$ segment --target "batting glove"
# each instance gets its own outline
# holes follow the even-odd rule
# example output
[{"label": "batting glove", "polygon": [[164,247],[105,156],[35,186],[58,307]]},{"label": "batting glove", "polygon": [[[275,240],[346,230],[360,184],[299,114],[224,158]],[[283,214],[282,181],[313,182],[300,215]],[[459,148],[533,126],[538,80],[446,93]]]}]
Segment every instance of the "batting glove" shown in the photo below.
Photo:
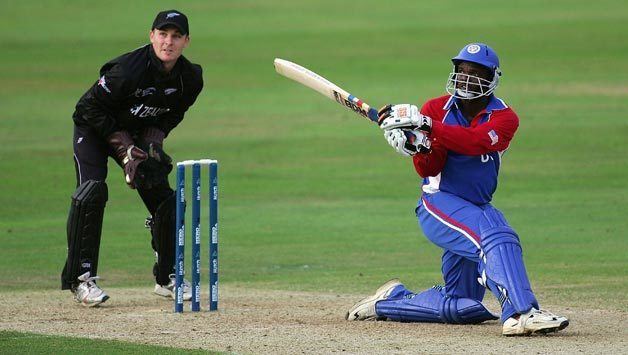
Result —
[{"label": "batting glove", "polygon": [[402,104],[398,105],[385,105],[378,113],[379,118],[378,123],[383,130],[389,130],[399,128],[422,131],[428,134],[431,132],[432,122],[431,118],[420,113],[417,106],[409,104]]},{"label": "batting glove", "polygon": [[406,156],[412,156],[418,153],[421,154],[428,154],[431,150],[431,142],[427,136],[422,132],[418,130],[412,130],[392,129],[384,131],[384,136],[388,143],[400,154]]}]

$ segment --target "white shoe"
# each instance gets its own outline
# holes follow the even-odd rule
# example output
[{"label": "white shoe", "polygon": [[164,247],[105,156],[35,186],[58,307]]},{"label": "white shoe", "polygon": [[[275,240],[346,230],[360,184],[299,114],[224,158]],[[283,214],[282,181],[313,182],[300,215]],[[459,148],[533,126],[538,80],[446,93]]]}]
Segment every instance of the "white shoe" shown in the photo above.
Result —
[{"label": "white shoe", "polygon": [[87,307],[92,307],[97,306],[102,303],[109,299],[109,296],[101,289],[96,285],[95,280],[99,279],[99,276],[90,277],[90,273],[89,271],[78,277],[78,280],[81,281],[77,287],[72,291],[74,294],[74,299],[78,302]]},{"label": "white shoe", "polygon": [[[160,296],[166,297],[170,297],[175,299],[175,293],[174,289],[176,277],[175,274],[169,274],[170,281],[167,285],[163,285],[155,284],[154,293]],[[182,284],[183,288],[183,301],[190,301],[192,298],[192,290],[190,282],[188,280],[184,279]]]},{"label": "white shoe", "polygon": [[346,314],[345,318],[350,321],[361,320],[377,320],[378,318],[375,308],[376,302],[382,300],[387,299],[394,288],[403,284],[397,279],[391,279],[377,289],[374,295],[365,298],[356,303]]},{"label": "white shoe", "polygon": [[528,313],[521,314],[518,319],[511,317],[504,322],[502,330],[502,335],[508,336],[519,335],[529,335],[535,333],[541,333],[543,334],[557,331],[566,328],[569,324],[569,320],[565,317],[555,315],[547,311],[532,308]]}]

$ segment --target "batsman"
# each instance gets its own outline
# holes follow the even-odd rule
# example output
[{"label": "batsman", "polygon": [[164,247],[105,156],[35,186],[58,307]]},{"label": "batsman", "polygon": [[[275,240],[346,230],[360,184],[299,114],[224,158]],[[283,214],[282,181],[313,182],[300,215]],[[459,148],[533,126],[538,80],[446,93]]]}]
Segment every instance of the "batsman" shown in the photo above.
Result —
[{"label": "batsman", "polygon": [[[189,61],[181,54],[190,42],[188,19],[184,14],[176,10],[158,12],[149,34],[150,43],[109,61],[101,67],[99,78],[78,101],[73,116],[74,126],[73,145],[77,187],[73,195],[67,223],[67,259],[61,275],[62,288],[71,290],[75,300],[85,306],[98,306],[110,297],[97,285],[100,241],[104,211],[108,196],[106,180],[108,158],[112,157],[122,170],[122,176],[129,188],[136,190],[151,215],[147,224],[151,229],[152,245],[157,260],[153,268],[156,283],[154,292],[160,296],[173,297],[174,267],[175,195],[168,182],[168,175],[172,169],[171,158],[164,152],[164,140],[182,120],[186,111],[195,101],[203,86],[202,67]],[[190,300],[191,293],[189,287],[184,287],[184,298]]]},{"label": "batsman", "polygon": [[[519,125],[519,120],[513,109],[494,94],[501,75],[499,59],[495,51],[484,43],[467,44],[452,60],[453,68],[446,85],[447,95],[429,100],[420,108],[412,104],[388,105],[379,111],[379,123],[389,144],[400,154],[411,157],[416,171],[422,178],[422,193],[415,211],[419,224],[427,238],[443,250],[441,267],[444,284],[416,293],[409,290],[397,279],[391,280],[380,287],[374,294],[356,303],[346,315],[348,320],[385,319],[406,322],[437,322],[457,324],[472,324],[501,318],[502,332],[505,336],[552,332],[564,329],[570,322],[565,318],[541,309],[527,276],[519,236],[500,211],[490,203],[497,187],[498,175],[502,160]],[[493,314],[482,303],[486,288],[495,295],[501,305],[501,317]]]}]

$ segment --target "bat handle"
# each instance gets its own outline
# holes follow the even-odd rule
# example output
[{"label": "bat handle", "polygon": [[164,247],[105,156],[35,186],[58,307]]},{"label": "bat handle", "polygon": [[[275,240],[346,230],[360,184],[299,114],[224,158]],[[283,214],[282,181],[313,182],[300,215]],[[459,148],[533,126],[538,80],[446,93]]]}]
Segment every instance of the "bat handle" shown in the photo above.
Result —
[{"label": "bat handle", "polygon": [[408,141],[410,144],[414,144],[415,139],[416,141],[416,136],[412,133],[409,131],[404,130],[403,132],[407,139],[407,143]]},{"label": "bat handle", "polygon": [[379,124],[378,121],[379,119],[377,110],[373,108],[369,108],[367,115],[370,120],[374,122]]}]

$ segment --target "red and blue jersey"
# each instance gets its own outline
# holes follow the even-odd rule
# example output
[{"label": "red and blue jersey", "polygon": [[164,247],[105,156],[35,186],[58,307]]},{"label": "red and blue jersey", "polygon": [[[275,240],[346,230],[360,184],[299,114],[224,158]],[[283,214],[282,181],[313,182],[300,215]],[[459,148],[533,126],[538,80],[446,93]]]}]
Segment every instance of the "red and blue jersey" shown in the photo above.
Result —
[{"label": "red and blue jersey", "polygon": [[459,99],[447,95],[427,101],[421,109],[421,113],[432,118],[432,152],[428,154],[417,154],[412,158],[417,172],[423,178],[423,192],[428,193],[444,191],[458,196],[477,205],[489,203],[497,186],[497,181],[502,155],[507,150],[520,122],[514,111],[499,98],[491,96],[487,106],[470,121],[465,118],[458,106]]}]

